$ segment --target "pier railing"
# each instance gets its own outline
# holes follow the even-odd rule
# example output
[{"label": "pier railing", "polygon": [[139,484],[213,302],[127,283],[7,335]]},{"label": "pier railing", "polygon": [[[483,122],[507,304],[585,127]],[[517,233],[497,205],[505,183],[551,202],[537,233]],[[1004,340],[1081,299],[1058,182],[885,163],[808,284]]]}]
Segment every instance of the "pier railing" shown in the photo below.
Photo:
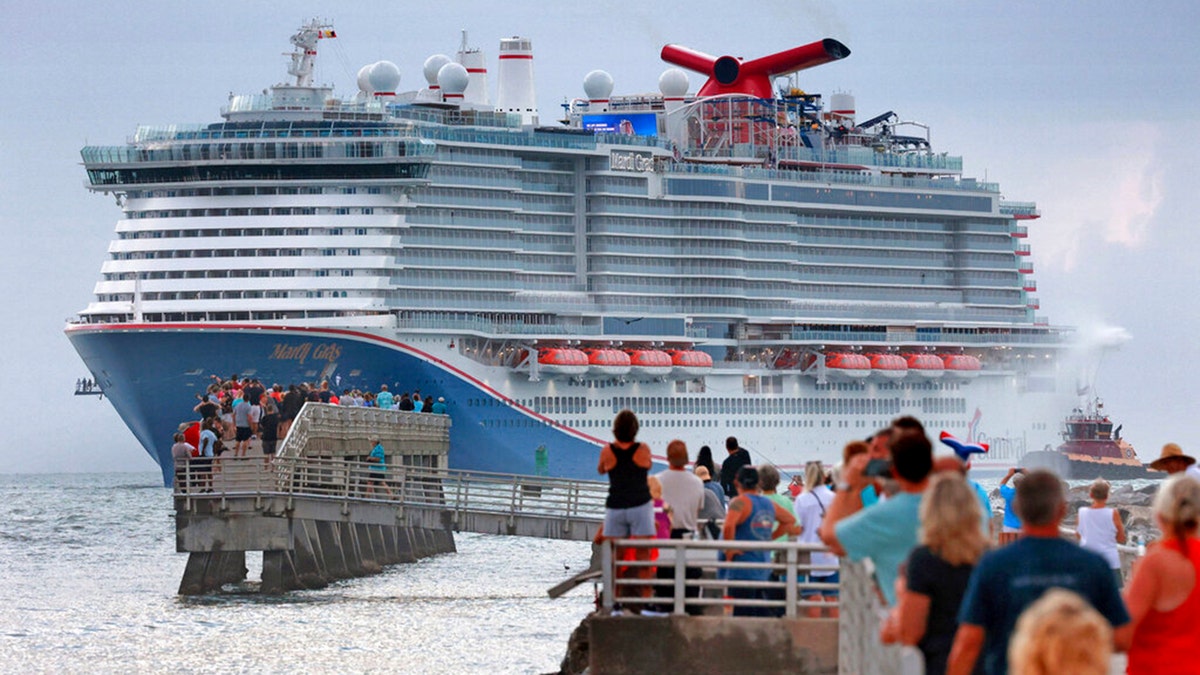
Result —
[{"label": "pier railing", "polygon": [[175,496],[183,498],[185,508],[191,508],[190,501],[247,496],[307,497],[321,499],[366,501],[407,507],[436,509],[449,512],[453,523],[460,522],[464,513],[547,517],[569,522],[602,523],[608,487],[606,483],[511,474],[459,471],[433,467],[387,466],[380,481],[377,464],[334,457],[225,457],[210,462],[191,460],[177,466]]},{"label": "pier railing", "polygon": [[[617,602],[634,610],[650,606],[667,607],[672,614],[684,614],[688,607],[699,608],[716,606],[749,607],[759,608],[778,616],[797,617],[802,608],[836,608],[836,602],[805,599],[839,587],[837,583],[823,583],[810,576],[813,571],[839,571],[837,566],[812,565],[810,561],[812,553],[829,551],[823,545],[794,542],[770,542],[673,539],[619,539],[603,541],[601,552],[601,566],[603,589],[602,608],[612,611]],[[773,561],[763,562],[725,561],[718,553],[733,548],[742,551],[769,551]],[[775,576],[774,580],[762,581],[723,579],[725,574],[733,570],[770,570]],[[618,560],[618,549],[658,549],[659,560]],[[659,578],[640,578],[635,570],[644,568],[671,569],[671,576]],[[730,589],[765,591],[762,598],[726,598]],[[621,591],[645,586],[670,590],[645,597]],[[619,579],[615,574],[615,566],[628,567],[633,571]],[[689,579],[688,568],[698,569],[701,575]]]}]

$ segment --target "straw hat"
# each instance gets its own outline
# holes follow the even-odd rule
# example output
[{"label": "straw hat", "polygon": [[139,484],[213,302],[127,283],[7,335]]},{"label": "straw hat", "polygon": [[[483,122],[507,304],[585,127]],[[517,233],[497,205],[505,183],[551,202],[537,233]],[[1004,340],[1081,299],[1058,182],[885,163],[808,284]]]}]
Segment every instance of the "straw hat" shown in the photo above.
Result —
[{"label": "straw hat", "polygon": [[1168,443],[1163,446],[1160,458],[1150,463],[1149,467],[1154,470],[1165,470],[1164,467],[1167,463],[1174,461],[1181,461],[1184,467],[1189,466],[1196,462],[1195,458],[1184,454],[1180,446],[1175,443]]},{"label": "straw hat", "polygon": [[708,471],[707,467],[701,465],[695,467],[694,474],[703,481],[711,480],[711,476],[709,471]]}]

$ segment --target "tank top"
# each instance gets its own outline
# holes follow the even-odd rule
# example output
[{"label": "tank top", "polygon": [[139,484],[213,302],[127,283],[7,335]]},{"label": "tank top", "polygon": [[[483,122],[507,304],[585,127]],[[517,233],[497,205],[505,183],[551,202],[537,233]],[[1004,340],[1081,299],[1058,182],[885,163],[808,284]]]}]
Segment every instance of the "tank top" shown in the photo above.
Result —
[{"label": "tank top", "polygon": [[622,447],[613,442],[608,446],[616,458],[616,465],[608,472],[609,480],[609,490],[605,507],[615,509],[633,508],[645,504],[651,500],[648,483],[648,469],[636,465],[632,459],[641,443],[635,442],[627,447]]},{"label": "tank top", "polygon": [[1119,569],[1121,565],[1116,540],[1117,530],[1113,520],[1113,509],[1109,507],[1102,508],[1080,507],[1078,514],[1078,524],[1077,528],[1081,537],[1081,546],[1102,556],[1108,562],[1110,569]]},{"label": "tank top", "polygon": [[[775,513],[774,502],[762,495],[745,495],[753,506],[750,515],[736,526],[735,539],[741,541],[770,541],[775,525]],[[770,576],[770,569],[729,569],[725,578],[745,580],[767,580]],[[734,559],[739,562],[768,562],[771,552],[766,550],[744,551]]]},{"label": "tank top", "polygon": [[[1188,558],[1196,575],[1196,583],[1189,595],[1179,607],[1168,612],[1160,612],[1151,608],[1135,631],[1131,647],[1128,653],[1128,674],[1151,673],[1157,675],[1179,675],[1200,673],[1200,657],[1197,653],[1197,647],[1200,643],[1200,539],[1193,537],[1188,540]],[[1178,540],[1172,538],[1163,541],[1162,546],[1177,551],[1181,551]]]}]

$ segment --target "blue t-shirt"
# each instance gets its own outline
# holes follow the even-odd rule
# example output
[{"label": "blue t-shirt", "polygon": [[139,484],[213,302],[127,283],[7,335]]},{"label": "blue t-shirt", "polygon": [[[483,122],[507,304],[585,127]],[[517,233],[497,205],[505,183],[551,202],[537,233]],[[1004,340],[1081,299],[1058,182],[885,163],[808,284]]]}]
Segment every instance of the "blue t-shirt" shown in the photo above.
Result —
[{"label": "blue t-shirt", "polygon": [[1128,623],[1130,619],[1107,563],[1103,558],[1072,543],[1058,538],[1025,537],[1009,545],[985,554],[972,575],[958,617],[960,624],[970,624],[984,628],[985,642],[981,653],[986,673],[1000,675],[1007,673],[1007,650],[1009,641],[1021,612],[1036,601],[1050,588],[1063,588],[1079,594],[1116,628]]},{"label": "blue t-shirt", "polygon": [[376,397],[376,402],[378,407],[384,409],[391,409],[393,406],[393,400],[394,398],[392,393],[388,391],[381,391]]},{"label": "blue t-shirt", "polygon": [[999,487],[999,494],[1004,499],[1005,505],[1003,522],[1003,526],[1016,529],[1020,529],[1023,526],[1020,520],[1012,509],[1013,500],[1016,494],[1015,488],[1007,485],[1003,485]]},{"label": "blue t-shirt", "polygon": [[886,500],[861,511],[837,523],[835,529],[836,538],[851,560],[857,561],[870,557],[876,568],[875,575],[883,595],[889,605],[896,605],[895,586],[899,566],[918,542],[920,493],[901,492]]},{"label": "blue t-shirt", "polygon": [[374,469],[378,471],[382,471],[386,470],[385,452],[382,444],[376,444],[369,454],[369,460],[375,464]]},{"label": "blue t-shirt", "polygon": [[990,526],[992,515],[990,498],[986,490],[977,482],[969,479],[968,483],[974,490],[980,502],[983,522],[982,528],[985,535],[990,534]]}]

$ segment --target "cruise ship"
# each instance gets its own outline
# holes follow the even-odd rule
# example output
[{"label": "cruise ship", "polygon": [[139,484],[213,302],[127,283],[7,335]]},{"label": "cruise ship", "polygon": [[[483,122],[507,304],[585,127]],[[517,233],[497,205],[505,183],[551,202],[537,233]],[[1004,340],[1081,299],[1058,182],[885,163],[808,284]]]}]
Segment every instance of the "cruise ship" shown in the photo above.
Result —
[{"label": "cruise ship", "polygon": [[1074,332],[1040,317],[1027,234],[1037,206],[1004,199],[998,185],[964,176],[961,157],[934,150],[929,127],[889,111],[859,119],[852,94],[823,96],[802,90],[803,70],[848,58],[851,50],[832,38],[745,60],[666,44],[658,92],[616,95],[611,75],[581,66],[579,96],[566,98],[559,119],[539,120],[531,39],[502,38],[494,74],[484,52],[463,42],[455,57],[435,54],[414,68],[422,86],[401,91],[401,68],[387,60],[363,66],[349,96],[313,81],[319,46],[337,35],[329,24],[312,20],[293,34],[287,81],[252,95],[233,95],[211,125],[141,126],[124,144],[83,148],[89,190],[113,196],[120,215],[90,303],[65,328],[94,381],[169,480],[171,436],[214,374],[252,376],[270,384],[329,381],[334,389],[413,391],[446,399],[452,422],[450,463],[460,469],[591,478],[616,411],[632,408],[641,420],[640,436],[660,459],[670,439],[711,446],[720,461],[726,436],[735,436],[756,460],[791,470],[812,459],[835,464],[846,441],[866,437],[898,415],[915,414],[931,429],[991,445],[990,463],[1013,463],[1026,451],[1052,442],[1075,394],[1061,371]]}]

